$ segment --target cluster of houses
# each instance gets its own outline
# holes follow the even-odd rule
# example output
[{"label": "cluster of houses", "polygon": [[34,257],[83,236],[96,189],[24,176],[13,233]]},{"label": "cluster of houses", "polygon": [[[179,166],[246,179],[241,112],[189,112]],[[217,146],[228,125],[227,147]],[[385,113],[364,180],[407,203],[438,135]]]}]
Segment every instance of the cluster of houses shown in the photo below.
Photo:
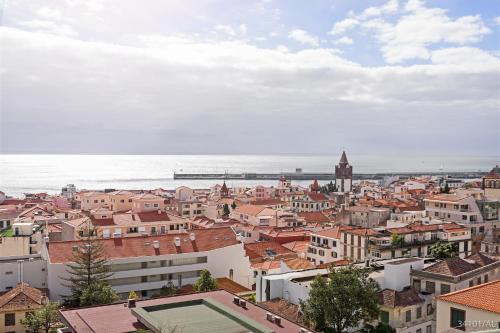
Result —
[{"label": "cluster of houses", "polygon": [[[31,194],[21,198],[10,198],[0,191],[0,332],[25,332],[20,322],[28,312],[41,306],[43,297],[56,301],[70,292],[61,279],[67,278],[66,265],[72,261],[74,250],[88,237],[100,239],[111,273],[108,282],[125,301],[132,289],[142,298],[132,307],[121,305],[60,311],[67,332],[99,332],[111,313],[119,313],[125,321],[107,332],[128,332],[138,325],[156,331],[149,320],[155,314],[136,310],[150,307],[175,312],[171,302],[202,302],[198,309],[203,317],[206,306],[230,321],[234,319],[248,331],[279,332],[313,332],[301,322],[300,301],[308,298],[311,283],[317,275],[327,275],[330,266],[355,265],[372,268],[370,275],[379,285],[380,322],[387,323],[399,333],[438,333],[456,330],[476,331],[485,327],[473,326],[474,320],[500,323],[500,168],[496,167],[481,180],[468,182],[438,177],[389,177],[383,181],[353,181],[353,170],[344,151],[335,170],[335,181],[320,185],[316,180],[306,187],[296,185],[284,176],[273,186],[230,188],[225,182],[207,189],[193,189],[183,186],[174,189],[79,191],[71,184],[63,188],[61,195]],[[190,292],[202,269],[208,269],[224,289],[201,296]],[[451,243],[457,255],[443,260],[433,259],[430,248],[437,243]],[[156,298],[168,283],[186,293],[170,298]],[[257,302],[240,305],[239,296],[253,294]]]}]

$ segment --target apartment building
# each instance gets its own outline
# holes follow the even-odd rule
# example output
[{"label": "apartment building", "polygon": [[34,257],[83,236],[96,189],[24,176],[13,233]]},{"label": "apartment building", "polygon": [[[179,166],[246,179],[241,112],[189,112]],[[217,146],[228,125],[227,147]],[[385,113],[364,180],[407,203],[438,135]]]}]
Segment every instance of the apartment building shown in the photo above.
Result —
[{"label": "apartment building", "polygon": [[456,257],[446,259],[430,265],[422,269],[412,269],[411,274],[412,285],[417,291],[421,291],[435,295],[441,295],[467,288],[476,285],[495,280],[500,278],[500,261],[480,253],[477,253],[462,259]]},{"label": "apartment building", "polygon": [[237,207],[230,213],[230,217],[244,223],[251,224],[257,226],[271,226],[276,224],[277,211],[264,206],[252,205],[245,205]]},{"label": "apartment building", "polygon": [[307,250],[307,259],[317,265],[334,262],[342,259],[342,248],[340,239],[341,237],[341,231],[352,230],[354,227],[346,226],[337,226],[333,228],[314,232],[311,233],[310,240]]},{"label": "apartment building", "polygon": [[89,228],[94,229],[97,237],[104,238],[134,237],[140,235],[160,235],[187,229],[189,220],[181,217],[160,211],[154,211],[150,212],[126,213],[121,213],[109,215],[87,216],[80,218],[66,221],[61,224],[62,228],[62,240],[77,240],[83,237],[87,236]]},{"label": "apartment building", "polygon": [[202,216],[204,215],[205,209],[203,203],[199,201],[195,200],[190,200],[186,201],[177,201],[177,211],[179,215],[180,216],[184,218],[194,219],[195,217]]},{"label": "apartment building", "polygon": [[368,206],[358,206],[350,207],[346,209],[349,215],[349,224],[351,225],[363,227],[370,228],[378,226],[382,223],[386,222],[389,218],[391,213],[389,208],[380,208]]},{"label": "apartment building", "polygon": [[106,193],[102,192],[91,191],[79,193],[75,196],[75,200],[79,201],[81,210],[85,211],[89,211],[97,208],[107,206],[109,207],[110,203],[110,196]]},{"label": "apartment building", "polygon": [[131,197],[132,203],[132,207],[131,211],[134,213],[140,212],[144,212],[165,211],[165,201],[162,197],[156,196],[152,194],[147,193],[143,193],[138,195]]},{"label": "apartment building", "polygon": [[482,188],[486,196],[490,196],[496,198],[496,199],[500,199],[500,166],[496,165],[482,180]]},{"label": "apartment building", "polygon": [[123,190],[119,190],[117,191],[109,192],[108,194],[110,198],[109,200],[110,202],[110,209],[114,212],[124,212],[128,211],[132,209],[132,199],[135,195],[135,193],[128,191]]},{"label": "apartment building", "polygon": [[34,288],[43,289],[47,288],[46,260],[42,260],[40,253],[35,255],[20,256],[0,257],[0,295],[3,293],[12,289],[21,282],[25,282]]},{"label": "apartment building", "polygon": [[[161,288],[171,281],[175,286],[180,287],[195,283],[202,269],[208,269],[215,278],[226,277],[244,286],[249,287],[252,274],[249,261],[242,244],[230,228],[218,228],[214,229],[200,229],[182,233],[153,236],[145,236],[105,239],[101,240],[105,255],[108,259],[108,265],[113,275],[107,280],[120,296],[126,297],[131,290],[138,292],[143,298],[159,293]],[[82,241],[69,241],[65,242],[46,242],[42,255],[47,261],[47,270],[49,295],[51,299],[59,299],[70,292],[61,279],[68,276],[65,265],[73,259],[73,252],[78,250]]]},{"label": "apartment building", "polygon": [[500,280],[492,281],[491,282],[439,296],[437,299],[436,333],[451,332],[474,332],[481,331],[498,332],[500,328]]},{"label": "apartment building", "polygon": [[323,211],[331,208],[332,206],[330,200],[327,196],[322,193],[314,192],[307,192],[306,194],[300,195],[295,196],[291,201],[291,207],[294,211],[299,212],[314,212]]},{"label": "apartment building", "polygon": [[471,254],[472,245],[471,240],[471,232],[466,228],[453,223],[445,223],[437,225],[429,225],[413,224],[405,227],[389,228],[356,228],[340,231],[341,235],[340,239],[341,245],[340,252],[343,258],[358,262],[363,261],[367,258],[377,260],[398,258],[411,256],[416,257],[424,257],[428,255],[429,249],[432,245],[439,241],[445,241],[455,243],[458,250],[459,255],[463,257]]}]

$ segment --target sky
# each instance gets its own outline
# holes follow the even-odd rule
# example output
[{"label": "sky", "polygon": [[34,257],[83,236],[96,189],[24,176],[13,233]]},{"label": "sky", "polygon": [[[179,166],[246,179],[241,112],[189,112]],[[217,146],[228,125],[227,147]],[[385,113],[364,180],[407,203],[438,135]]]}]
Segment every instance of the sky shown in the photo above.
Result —
[{"label": "sky", "polygon": [[412,0],[303,0],[218,1],[212,0],[129,1],[77,0],[0,0],[0,153],[170,154],[327,154],[343,148],[353,154],[427,154],[500,156],[500,0],[448,0],[434,1]]}]

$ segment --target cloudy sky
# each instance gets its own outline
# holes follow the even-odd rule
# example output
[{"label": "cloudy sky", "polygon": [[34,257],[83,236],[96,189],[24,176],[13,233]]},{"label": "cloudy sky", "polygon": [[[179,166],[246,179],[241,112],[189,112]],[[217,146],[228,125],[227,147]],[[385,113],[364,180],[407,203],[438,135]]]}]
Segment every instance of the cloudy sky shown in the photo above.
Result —
[{"label": "cloudy sky", "polygon": [[402,153],[431,154],[500,155],[500,6],[498,0],[473,0],[426,1],[410,0],[355,1],[349,0],[263,0],[259,1],[173,0],[110,1],[94,0],[0,0],[3,5],[0,26],[0,153],[102,153],[125,154],[204,153],[330,153],[343,147],[355,154]]}]

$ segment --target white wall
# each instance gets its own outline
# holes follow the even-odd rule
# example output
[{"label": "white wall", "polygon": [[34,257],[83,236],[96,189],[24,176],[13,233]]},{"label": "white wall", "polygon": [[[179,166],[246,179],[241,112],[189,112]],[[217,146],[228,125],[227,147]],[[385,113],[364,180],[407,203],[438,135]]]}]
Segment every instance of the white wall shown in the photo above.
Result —
[{"label": "white wall", "polygon": [[[15,287],[21,280],[36,288],[47,288],[47,275],[46,262],[39,257],[41,256],[26,256],[22,257],[11,257],[8,259],[4,258],[0,260],[0,293],[9,289],[7,287]],[[22,267],[22,272],[21,270],[21,266],[18,262],[18,260],[23,260]],[[32,258],[30,262],[30,258]]]}]

